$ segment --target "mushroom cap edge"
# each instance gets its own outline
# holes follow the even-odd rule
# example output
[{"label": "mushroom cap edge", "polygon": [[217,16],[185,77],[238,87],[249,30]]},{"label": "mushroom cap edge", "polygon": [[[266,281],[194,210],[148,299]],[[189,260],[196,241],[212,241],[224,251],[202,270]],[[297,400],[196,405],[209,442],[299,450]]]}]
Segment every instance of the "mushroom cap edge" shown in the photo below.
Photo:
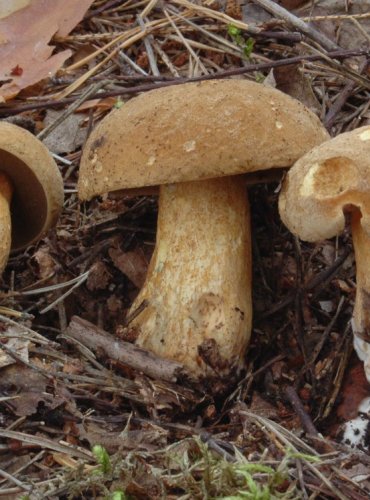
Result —
[{"label": "mushroom cap edge", "polygon": [[343,210],[347,207],[356,207],[360,209],[362,216],[361,223],[370,235],[370,126],[365,126],[341,134],[315,147],[303,156],[291,167],[284,180],[279,198],[279,213],[283,222],[291,232],[305,241],[316,241],[332,237],[338,234],[344,229],[345,221]]},{"label": "mushroom cap edge", "polygon": [[11,203],[12,221],[12,250],[17,250],[25,247],[36,240],[56,223],[63,204],[64,195],[63,188],[63,180],[58,168],[49,151],[33,134],[18,126],[1,120],[0,125],[0,170],[6,173],[11,180],[14,188],[14,195]]}]

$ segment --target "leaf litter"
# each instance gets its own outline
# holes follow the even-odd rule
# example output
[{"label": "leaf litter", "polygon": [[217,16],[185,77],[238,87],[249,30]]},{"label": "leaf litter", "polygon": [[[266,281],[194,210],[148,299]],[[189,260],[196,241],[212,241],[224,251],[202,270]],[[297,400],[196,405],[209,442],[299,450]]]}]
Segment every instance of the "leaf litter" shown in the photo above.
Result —
[{"label": "leaf litter", "polygon": [[[251,187],[254,245],[254,330],[243,379],[221,399],[188,386],[177,366],[166,367],[166,376],[154,376],[131,364],[129,342],[134,339],[126,313],[141,286],[154,244],[156,213],[156,193],[105,198],[80,206],[75,192],[83,138],[111,108],[121,106],[133,95],[177,81],[219,77],[247,78],[276,86],[314,108],[333,135],[370,123],[368,67],[365,54],[369,52],[369,19],[367,2],[307,2],[288,0],[279,2],[293,17],[277,14],[274,1],[112,1],[84,2],[48,2],[48,30],[43,31],[44,62],[28,74],[25,66],[13,56],[5,75],[10,81],[1,85],[7,102],[0,106],[1,117],[26,124],[40,134],[56,156],[64,179],[66,194],[65,208],[58,227],[37,244],[12,257],[2,277],[0,314],[2,355],[12,363],[1,367],[0,428],[1,468],[0,495],[13,499],[28,493],[31,498],[233,498],[333,498],[366,499],[369,495],[370,460],[365,448],[351,448],[340,439],[345,423],[356,419],[359,402],[369,395],[369,386],[353,350],[350,325],[355,289],[351,239],[348,230],[336,239],[313,244],[297,242],[281,224],[277,212],[278,181]],[[68,137],[69,121],[83,134],[77,143],[69,139],[60,150],[57,139]],[[68,8],[74,9],[68,29],[52,21],[51,15],[59,16]],[[319,44],[323,34],[338,47],[336,56]],[[299,18],[311,26],[305,36],[300,29]],[[21,45],[11,44],[14,55],[28,49]],[[0,27],[12,17],[2,15]],[[113,333],[121,332],[119,343]]]}]

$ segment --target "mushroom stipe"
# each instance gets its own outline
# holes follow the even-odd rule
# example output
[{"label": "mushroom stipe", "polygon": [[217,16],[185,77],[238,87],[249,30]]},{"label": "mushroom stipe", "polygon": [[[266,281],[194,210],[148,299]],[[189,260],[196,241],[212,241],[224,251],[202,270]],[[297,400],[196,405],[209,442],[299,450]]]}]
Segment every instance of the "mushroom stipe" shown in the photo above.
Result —
[{"label": "mushroom stipe", "polygon": [[295,163],[286,176],[279,199],[279,209],[281,217],[288,229],[305,241],[317,241],[340,234],[345,227],[345,214],[350,218],[356,263],[356,295],[352,322],[355,348],[364,365],[367,378],[370,383],[370,207],[370,126],[365,126],[340,135],[314,148]]}]

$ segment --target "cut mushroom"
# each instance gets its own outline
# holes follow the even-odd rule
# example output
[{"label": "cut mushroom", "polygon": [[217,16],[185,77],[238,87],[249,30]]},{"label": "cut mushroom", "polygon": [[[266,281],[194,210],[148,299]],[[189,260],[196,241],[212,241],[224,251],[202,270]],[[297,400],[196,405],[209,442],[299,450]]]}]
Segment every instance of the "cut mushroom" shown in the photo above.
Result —
[{"label": "cut mushroom", "polygon": [[327,140],[328,136],[317,117],[299,102],[276,90],[245,80],[219,80],[173,86],[152,91],[131,100],[103,120],[92,133],[83,152],[78,189],[81,200],[123,189],[160,185],[157,240],[146,281],[130,311],[130,328],[137,332],[137,343],[160,356],[182,362],[195,377],[224,376],[239,371],[242,366],[251,328],[251,262],[249,208],[245,185],[239,174],[278,167],[287,167],[313,146]]},{"label": "cut mushroom", "polygon": [[24,129],[6,122],[0,122],[0,274],[7,263],[10,251],[23,248],[40,238],[51,226],[55,224],[63,204],[63,181],[57,166],[45,146],[30,133]]},{"label": "cut mushroom", "polygon": [[338,235],[345,227],[345,213],[350,216],[356,263],[356,277],[357,287],[353,318],[354,346],[360,358],[365,364],[365,370],[368,381],[370,382],[370,212],[370,127],[366,126],[338,136],[313,149],[299,160],[290,170],[283,185],[279,201],[279,207],[281,218],[290,231],[305,241],[316,241]]}]

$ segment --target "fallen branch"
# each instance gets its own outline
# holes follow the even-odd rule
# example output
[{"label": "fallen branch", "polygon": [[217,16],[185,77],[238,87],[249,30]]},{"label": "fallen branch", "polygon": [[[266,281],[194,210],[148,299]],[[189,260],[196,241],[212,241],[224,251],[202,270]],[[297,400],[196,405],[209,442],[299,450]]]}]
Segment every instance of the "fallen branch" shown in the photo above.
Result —
[{"label": "fallen branch", "polygon": [[67,335],[78,341],[95,352],[102,351],[111,359],[122,363],[155,379],[159,379],[170,382],[176,382],[180,376],[186,376],[185,369],[181,364],[174,361],[163,359],[156,356],[152,353],[133,344],[118,339],[112,335],[89,322],[77,316],[73,316],[71,321],[67,329]]}]

